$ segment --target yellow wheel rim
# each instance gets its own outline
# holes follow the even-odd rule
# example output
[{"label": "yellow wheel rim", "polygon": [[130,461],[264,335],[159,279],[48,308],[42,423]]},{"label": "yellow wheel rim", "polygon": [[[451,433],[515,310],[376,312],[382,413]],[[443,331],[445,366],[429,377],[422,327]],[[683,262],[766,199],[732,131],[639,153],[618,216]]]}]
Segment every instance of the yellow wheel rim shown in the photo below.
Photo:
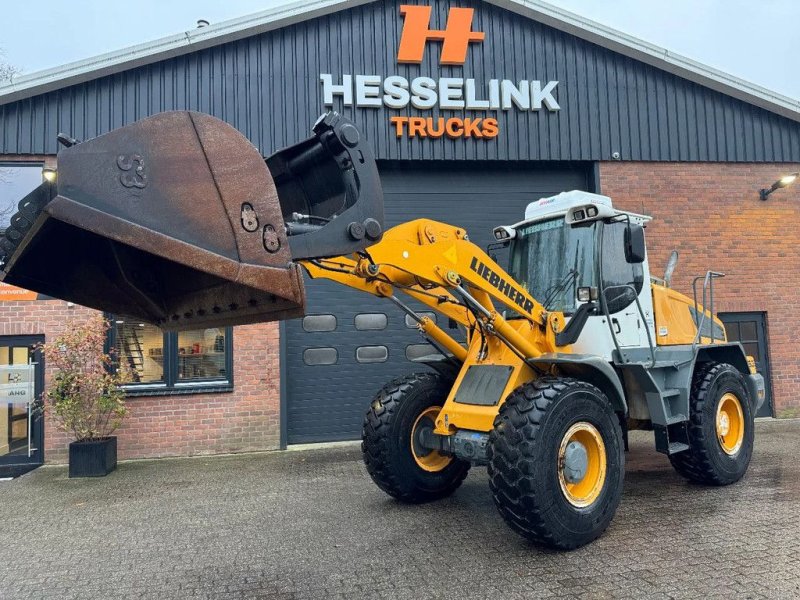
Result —
[{"label": "yellow wheel rim", "polygon": [[420,436],[422,431],[427,428],[431,429],[435,428],[435,424],[436,418],[441,410],[441,407],[433,406],[426,409],[417,417],[412,428],[410,443],[413,457],[417,465],[424,470],[430,472],[437,472],[442,470],[450,464],[453,460],[451,456],[445,455],[437,451],[424,448],[421,444]]},{"label": "yellow wheel rim", "polygon": [[[587,422],[579,422],[572,425],[563,438],[560,445],[558,471],[561,490],[568,501],[574,506],[580,508],[589,506],[597,500],[603,488],[606,476],[607,462],[605,447],[602,437],[595,426]],[[577,479],[573,476],[572,481],[566,472],[568,448],[574,451],[577,447],[579,452],[585,452],[585,472]]]},{"label": "yellow wheel rim", "polygon": [[720,444],[724,452],[729,455],[735,455],[740,449],[744,440],[745,426],[744,417],[741,403],[737,396],[729,392],[723,395],[718,405],[716,413],[716,433]]}]

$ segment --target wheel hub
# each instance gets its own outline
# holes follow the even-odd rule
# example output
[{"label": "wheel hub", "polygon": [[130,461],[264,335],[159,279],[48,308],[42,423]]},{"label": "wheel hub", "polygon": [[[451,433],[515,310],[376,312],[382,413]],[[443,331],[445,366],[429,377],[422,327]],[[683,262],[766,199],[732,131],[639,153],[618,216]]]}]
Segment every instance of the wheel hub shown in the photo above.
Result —
[{"label": "wheel hub", "polygon": [[730,419],[726,413],[722,413],[719,418],[718,426],[718,430],[720,435],[724,436],[728,434],[730,430]]},{"label": "wheel hub", "polygon": [[563,437],[559,449],[557,470],[561,489],[567,501],[576,508],[588,507],[600,497],[606,479],[607,459],[604,441],[598,429],[590,422],[583,421],[572,424]]},{"label": "wheel hub", "polygon": [[452,461],[452,456],[447,455],[435,450],[424,447],[422,440],[424,435],[435,428],[435,421],[442,407],[432,406],[422,411],[415,421],[412,427],[410,439],[411,452],[415,462],[422,469],[429,472],[437,472],[442,470],[448,466]]},{"label": "wheel hub", "polygon": [[567,483],[573,484],[582,481],[586,475],[588,468],[588,454],[585,446],[577,441],[574,440],[567,445],[565,450],[563,472],[564,478]]},{"label": "wheel hub", "polygon": [[743,444],[745,431],[745,420],[741,402],[737,396],[731,392],[727,392],[721,397],[717,407],[716,418],[716,436],[723,451],[730,456],[732,456],[738,453]]}]

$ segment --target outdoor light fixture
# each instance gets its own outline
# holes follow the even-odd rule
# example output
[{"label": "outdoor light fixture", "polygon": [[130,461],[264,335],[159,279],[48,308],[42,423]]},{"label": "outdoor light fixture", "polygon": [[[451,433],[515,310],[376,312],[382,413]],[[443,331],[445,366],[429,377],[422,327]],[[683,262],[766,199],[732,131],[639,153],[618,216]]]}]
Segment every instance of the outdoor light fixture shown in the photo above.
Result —
[{"label": "outdoor light fixture", "polygon": [[56,170],[52,168],[43,168],[42,173],[43,178],[47,181],[51,183],[55,181],[56,177]]},{"label": "outdoor light fixture", "polygon": [[800,172],[795,172],[784,176],[774,183],[772,185],[769,189],[760,189],[760,200],[765,201],[770,194],[776,190],[787,186],[794,182],[800,176]]},{"label": "outdoor light fixture", "polygon": [[502,242],[510,241],[516,237],[516,230],[511,227],[505,226],[497,226],[493,231],[494,236],[497,241]]}]

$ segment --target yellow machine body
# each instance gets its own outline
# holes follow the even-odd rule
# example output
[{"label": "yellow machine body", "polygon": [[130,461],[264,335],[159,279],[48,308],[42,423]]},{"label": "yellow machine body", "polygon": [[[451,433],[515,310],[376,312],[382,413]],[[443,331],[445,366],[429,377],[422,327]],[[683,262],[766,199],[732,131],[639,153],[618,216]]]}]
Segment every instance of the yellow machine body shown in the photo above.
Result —
[{"label": "yellow machine body", "polygon": [[[663,346],[692,344],[695,340],[697,333],[697,327],[692,314],[694,303],[692,299],[665,286],[654,282],[652,288],[653,304],[655,316],[656,343]],[[722,343],[727,341],[724,325],[719,319],[701,306],[698,306],[698,311],[705,314],[705,319],[721,334],[715,336],[714,342]],[[712,342],[710,336],[700,336],[700,343],[707,344]]]}]

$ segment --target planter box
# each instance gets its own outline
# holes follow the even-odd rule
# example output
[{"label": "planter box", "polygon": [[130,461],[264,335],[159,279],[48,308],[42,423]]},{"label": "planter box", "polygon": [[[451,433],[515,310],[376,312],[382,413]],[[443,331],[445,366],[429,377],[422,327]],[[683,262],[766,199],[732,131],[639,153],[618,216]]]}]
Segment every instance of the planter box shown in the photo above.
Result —
[{"label": "planter box", "polygon": [[115,469],[117,465],[117,437],[110,437],[100,440],[73,442],[69,444],[69,477],[103,477]]}]

